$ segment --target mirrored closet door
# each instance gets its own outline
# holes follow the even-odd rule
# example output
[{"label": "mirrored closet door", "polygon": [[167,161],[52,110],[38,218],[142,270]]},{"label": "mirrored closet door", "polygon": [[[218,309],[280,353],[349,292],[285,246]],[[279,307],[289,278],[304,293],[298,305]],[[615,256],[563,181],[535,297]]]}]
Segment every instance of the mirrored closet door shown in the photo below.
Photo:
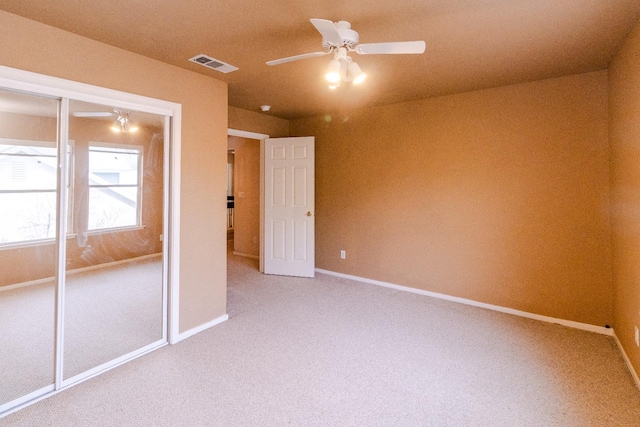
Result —
[{"label": "mirrored closet door", "polygon": [[164,116],[79,101],[69,101],[69,143],[73,146],[74,160],[71,168],[72,232],[66,246],[66,258],[63,371],[66,380],[163,339],[163,202]]},{"label": "mirrored closet door", "polygon": [[167,339],[167,246],[165,240],[167,218],[168,116],[135,109],[63,98],[54,98],[0,88],[0,367],[0,413],[44,394],[66,386],[166,343]]},{"label": "mirrored closet door", "polygon": [[0,406],[31,393],[53,390],[55,354],[56,283],[58,188],[58,115],[60,100],[21,93],[0,90],[0,202],[0,367]]}]

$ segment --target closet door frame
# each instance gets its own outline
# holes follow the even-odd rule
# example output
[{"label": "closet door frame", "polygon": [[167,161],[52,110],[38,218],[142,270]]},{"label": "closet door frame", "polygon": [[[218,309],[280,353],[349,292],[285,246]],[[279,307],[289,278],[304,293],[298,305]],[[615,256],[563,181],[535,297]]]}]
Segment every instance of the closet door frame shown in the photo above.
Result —
[{"label": "closet door frame", "polygon": [[[55,345],[54,383],[0,406],[0,417],[33,403],[169,343],[173,344],[179,342],[179,298],[180,185],[181,105],[171,102],[43,75],[7,67],[0,65],[0,88],[30,93],[36,95],[59,98],[60,102],[58,122],[58,169],[64,171],[67,167],[66,151],[68,146],[69,100],[75,100],[113,106],[119,108],[157,114],[165,117],[164,136],[165,146],[163,162],[165,173],[163,178],[164,190],[163,219],[163,306],[162,336],[160,340],[68,379],[63,379],[63,355],[65,254],[66,244],[65,239],[57,238]],[[67,173],[58,173],[58,219],[66,217],[68,207],[66,203]],[[57,236],[66,236],[67,223],[63,220],[57,220]]]}]

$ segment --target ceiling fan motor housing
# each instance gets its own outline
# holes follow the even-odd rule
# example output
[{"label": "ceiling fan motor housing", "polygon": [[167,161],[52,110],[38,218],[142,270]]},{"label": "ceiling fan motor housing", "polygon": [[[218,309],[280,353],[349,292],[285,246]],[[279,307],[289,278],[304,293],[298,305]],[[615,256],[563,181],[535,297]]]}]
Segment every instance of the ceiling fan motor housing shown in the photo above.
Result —
[{"label": "ceiling fan motor housing", "polygon": [[340,21],[335,24],[336,30],[340,36],[342,40],[340,45],[337,45],[323,38],[323,48],[328,49],[335,47],[346,47],[350,50],[356,49],[354,48],[359,42],[359,35],[356,31],[351,29],[351,24],[346,21]]}]

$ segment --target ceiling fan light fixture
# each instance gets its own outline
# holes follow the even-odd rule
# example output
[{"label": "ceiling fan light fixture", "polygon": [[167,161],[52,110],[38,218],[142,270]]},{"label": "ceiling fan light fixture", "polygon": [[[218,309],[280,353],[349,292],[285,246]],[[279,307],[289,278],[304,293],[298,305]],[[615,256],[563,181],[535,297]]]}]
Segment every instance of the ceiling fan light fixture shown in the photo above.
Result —
[{"label": "ceiling fan light fixture", "polygon": [[123,132],[124,124],[121,124],[118,119],[113,124],[110,129],[114,132],[116,133],[120,133]]},{"label": "ceiling fan light fixture", "polygon": [[363,83],[367,76],[364,72],[362,72],[354,78],[353,83],[353,84],[357,85]]},{"label": "ceiling fan light fixture", "polygon": [[357,85],[361,83],[365,80],[367,76],[360,68],[357,63],[353,62],[349,62],[348,68],[349,78],[351,79],[352,83]]},{"label": "ceiling fan light fixture", "polygon": [[325,79],[331,83],[338,83],[341,78],[341,62],[337,59],[333,59],[329,64],[327,71],[325,75]]},{"label": "ceiling fan light fixture", "polygon": [[360,55],[393,54],[423,54],[426,48],[426,44],[424,40],[416,41],[390,42],[359,44],[359,34],[351,28],[351,24],[347,21],[334,22],[329,20],[313,18],[309,20],[322,37],[322,45],[325,51],[306,53],[270,61],[267,61],[267,65],[276,65],[308,58],[333,54],[334,58],[329,64],[325,77],[331,90],[338,89],[341,81],[360,84],[368,77],[349,56],[349,51]]},{"label": "ceiling fan light fixture", "polygon": [[133,133],[137,131],[139,127],[134,124],[130,124],[129,117],[129,113],[124,113],[118,112],[118,116],[117,118],[111,127],[111,130],[117,133]]}]

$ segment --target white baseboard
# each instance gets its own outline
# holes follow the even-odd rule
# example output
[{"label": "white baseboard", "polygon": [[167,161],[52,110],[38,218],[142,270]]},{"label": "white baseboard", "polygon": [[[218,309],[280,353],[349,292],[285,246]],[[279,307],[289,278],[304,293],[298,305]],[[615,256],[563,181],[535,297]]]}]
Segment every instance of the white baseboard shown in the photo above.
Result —
[{"label": "white baseboard", "polygon": [[613,336],[616,343],[631,374],[638,389],[640,389],[640,379],[631,362],[616,334],[614,332]]},{"label": "white baseboard", "polygon": [[8,291],[25,287],[37,285],[47,283],[53,282],[54,277],[48,277],[46,278],[38,279],[30,281],[13,284],[0,287],[0,292]]},{"label": "white baseboard", "polygon": [[[162,253],[155,253],[137,257],[124,259],[122,260],[88,266],[66,271],[66,275],[71,275],[89,271],[101,269],[129,263],[143,261],[149,259],[158,258],[162,257]],[[30,281],[13,284],[0,287],[0,292],[30,286],[36,285],[53,281],[55,278],[53,276],[45,278]]]},{"label": "white baseboard", "polygon": [[248,254],[243,253],[239,252],[233,251],[233,255],[250,258],[255,259],[259,259],[259,256]]},{"label": "white baseboard", "polygon": [[229,319],[228,313],[210,321],[198,326],[178,334],[177,338],[170,344],[175,344],[194,335],[203,331],[219,324]]},{"label": "white baseboard", "polygon": [[315,268],[315,272],[326,274],[357,281],[422,295],[458,303],[487,309],[518,316],[550,323],[558,324],[569,327],[611,336],[614,335],[613,329],[589,324],[551,317],[523,311],[501,306],[479,302],[472,300],[424,290],[403,286],[381,281]]},{"label": "white baseboard", "polygon": [[117,261],[110,262],[102,264],[98,264],[80,268],[66,271],[68,275],[73,274],[94,270],[116,266],[133,262],[137,262],[144,261],[150,259],[157,258],[161,258],[163,254],[161,253],[157,253],[139,256],[137,257],[124,259]]}]

